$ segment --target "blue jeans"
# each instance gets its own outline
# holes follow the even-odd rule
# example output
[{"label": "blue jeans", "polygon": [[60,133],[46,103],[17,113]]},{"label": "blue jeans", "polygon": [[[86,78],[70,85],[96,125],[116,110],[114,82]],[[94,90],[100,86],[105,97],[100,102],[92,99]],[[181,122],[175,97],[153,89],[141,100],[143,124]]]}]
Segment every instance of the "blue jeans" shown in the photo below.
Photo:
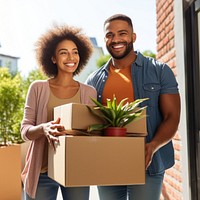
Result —
[{"label": "blue jeans", "polygon": [[116,186],[98,186],[98,189],[100,200],[147,200],[160,200],[160,197],[162,186],[164,175],[164,173],[161,174],[152,176],[146,174],[146,181],[145,185],[136,185]]},{"label": "blue jeans", "polygon": [[[64,187],[55,181],[48,177],[47,173],[43,173],[41,174],[40,174],[35,200],[56,200],[58,191],[59,186],[60,187],[63,199],[64,200],[89,200],[89,187]],[[28,196],[29,195],[25,193],[25,197],[24,200],[34,200]]]}]

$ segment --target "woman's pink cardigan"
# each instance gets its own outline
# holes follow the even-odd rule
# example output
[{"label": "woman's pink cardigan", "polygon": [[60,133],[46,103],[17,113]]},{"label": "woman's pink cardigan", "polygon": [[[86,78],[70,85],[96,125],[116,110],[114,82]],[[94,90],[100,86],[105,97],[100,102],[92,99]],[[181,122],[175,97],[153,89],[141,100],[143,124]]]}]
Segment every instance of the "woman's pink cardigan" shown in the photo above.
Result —
[{"label": "woman's pink cardigan", "polygon": [[[47,105],[49,97],[50,91],[49,83],[46,79],[41,81],[34,81],[29,88],[29,89],[25,105],[24,113],[24,117],[22,121],[21,128],[21,133],[22,137],[25,141],[29,140],[26,136],[27,131],[33,126],[43,123],[47,122]],[[40,172],[42,164],[43,154],[44,150],[45,136],[41,136],[41,137],[35,140],[31,141],[31,143],[27,153],[25,165],[21,175],[24,186],[25,191],[31,198],[35,198],[36,191]],[[80,83],[81,99],[81,103],[86,104],[92,104],[91,97],[96,99],[97,95],[96,91],[93,87]]]}]

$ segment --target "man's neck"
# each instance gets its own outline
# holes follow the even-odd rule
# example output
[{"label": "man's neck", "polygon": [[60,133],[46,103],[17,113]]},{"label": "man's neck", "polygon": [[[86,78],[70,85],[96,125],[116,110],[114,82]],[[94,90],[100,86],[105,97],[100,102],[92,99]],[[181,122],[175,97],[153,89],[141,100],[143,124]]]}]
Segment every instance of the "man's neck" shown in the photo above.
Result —
[{"label": "man's neck", "polygon": [[118,59],[112,58],[111,63],[114,68],[116,68],[120,69],[128,67],[136,60],[137,56],[135,52],[133,51],[125,57],[121,59]]}]

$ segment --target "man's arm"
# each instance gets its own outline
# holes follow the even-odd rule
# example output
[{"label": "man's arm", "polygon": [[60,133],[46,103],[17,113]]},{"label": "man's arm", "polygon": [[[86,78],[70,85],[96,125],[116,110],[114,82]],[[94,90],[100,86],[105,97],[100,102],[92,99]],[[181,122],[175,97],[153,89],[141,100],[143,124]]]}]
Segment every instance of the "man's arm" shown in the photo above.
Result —
[{"label": "man's arm", "polygon": [[180,117],[180,98],[179,94],[162,94],[161,96],[160,94],[159,105],[162,113],[163,119],[163,120],[159,126],[151,142],[146,144],[146,168],[151,164],[152,158],[154,153],[159,149],[170,141],[171,141],[175,134],[178,128],[179,121]]}]

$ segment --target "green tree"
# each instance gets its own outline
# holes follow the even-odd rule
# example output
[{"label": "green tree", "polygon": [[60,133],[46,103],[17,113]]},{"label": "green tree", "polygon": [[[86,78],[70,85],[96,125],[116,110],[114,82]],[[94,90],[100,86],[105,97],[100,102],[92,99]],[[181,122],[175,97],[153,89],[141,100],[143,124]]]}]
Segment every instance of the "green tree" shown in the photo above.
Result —
[{"label": "green tree", "polygon": [[24,78],[23,82],[24,92],[25,97],[27,93],[27,91],[31,83],[36,80],[43,80],[47,79],[47,75],[46,77],[39,69],[35,69],[31,71],[30,71],[27,77],[25,78]]},{"label": "green tree", "polygon": [[150,50],[146,50],[142,52],[142,54],[149,57],[156,58],[156,54],[154,53]]},{"label": "green tree", "polygon": [[22,142],[21,136],[20,133],[20,127],[22,112],[22,105],[24,101],[22,94],[23,93],[22,80],[22,79],[19,73],[13,76],[9,73],[9,69],[7,68],[0,68],[0,144],[3,145],[7,145],[13,143],[18,143]]},{"label": "green tree", "polygon": [[0,145],[6,145],[14,143],[19,143],[23,142],[22,138],[21,137],[20,130],[21,122],[23,117],[24,107],[26,97],[29,86],[34,80],[43,80],[48,78],[38,69],[33,70],[29,73],[27,77],[22,78],[19,73],[13,74],[9,73],[9,68],[5,67],[2,68],[0,68]]},{"label": "green tree", "polygon": [[97,58],[97,63],[96,61],[98,68],[99,68],[107,62],[111,56],[108,54],[101,56],[98,60]]}]

